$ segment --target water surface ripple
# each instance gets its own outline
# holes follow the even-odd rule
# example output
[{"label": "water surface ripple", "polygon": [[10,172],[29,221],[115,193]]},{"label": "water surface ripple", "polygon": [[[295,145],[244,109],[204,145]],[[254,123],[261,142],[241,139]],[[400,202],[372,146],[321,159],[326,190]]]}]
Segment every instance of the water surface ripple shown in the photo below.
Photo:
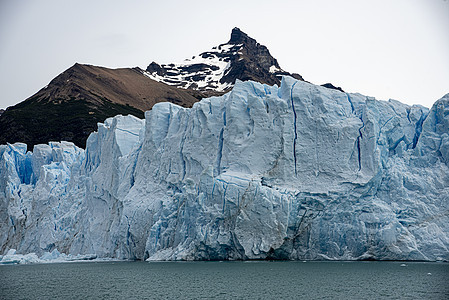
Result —
[{"label": "water surface ripple", "polygon": [[66,263],[55,264],[9,265],[0,266],[0,299],[449,299],[449,263],[391,262],[283,262],[251,261],[246,262],[130,262]]}]

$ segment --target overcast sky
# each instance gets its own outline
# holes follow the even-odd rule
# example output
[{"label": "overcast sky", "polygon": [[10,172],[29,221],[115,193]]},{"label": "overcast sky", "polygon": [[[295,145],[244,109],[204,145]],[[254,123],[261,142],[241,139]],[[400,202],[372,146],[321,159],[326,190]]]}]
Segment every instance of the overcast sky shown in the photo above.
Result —
[{"label": "overcast sky", "polygon": [[384,100],[394,99],[410,104],[419,104],[429,107],[449,91],[449,0],[331,0],[221,1],[118,1],[4,0],[0,0],[0,109],[22,101],[46,85],[55,77],[76,62],[115,68],[139,66],[144,69],[152,60],[161,63],[179,62],[228,41],[233,27],[238,27],[260,43],[265,44],[284,70],[301,74],[306,80],[318,84],[331,82],[349,92],[358,92]]}]

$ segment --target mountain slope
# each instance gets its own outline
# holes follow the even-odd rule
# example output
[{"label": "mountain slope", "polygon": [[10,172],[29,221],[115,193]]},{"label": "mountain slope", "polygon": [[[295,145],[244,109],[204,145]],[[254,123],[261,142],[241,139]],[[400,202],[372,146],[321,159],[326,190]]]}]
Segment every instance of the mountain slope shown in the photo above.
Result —
[{"label": "mountain slope", "polygon": [[97,122],[103,122],[106,118],[120,114],[130,114],[143,118],[143,112],[150,109],[155,103],[168,101],[186,107],[190,107],[202,96],[197,92],[181,90],[152,80],[143,74],[141,69],[133,68],[111,69],[88,65],[75,64],[50,82],[48,86],[44,88],[26,100],[6,110],[0,117],[0,144],[23,142],[30,146],[51,141],[71,141],[81,147],[85,147],[85,142],[89,134],[97,129]]}]

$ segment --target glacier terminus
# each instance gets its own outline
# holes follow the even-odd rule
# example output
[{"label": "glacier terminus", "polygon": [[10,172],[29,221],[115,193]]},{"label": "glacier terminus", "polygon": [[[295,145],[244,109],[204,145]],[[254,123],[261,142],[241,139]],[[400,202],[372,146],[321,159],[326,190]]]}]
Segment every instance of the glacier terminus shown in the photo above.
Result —
[{"label": "glacier terminus", "polygon": [[53,251],[67,255],[93,255],[106,258],[156,260],[227,260],[266,259],[321,260],[449,260],[449,93],[437,101],[430,110],[421,106],[409,106],[393,100],[382,102],[366,96],[329,89],[285,76],[280,86],[269,86],[250,81],[236,83],[232,90],[223,96],[204,99],[189,109],[169,103],[159,103],[145,113],[145,121],[132,116],[116,116],[98,124],[98,130],[89,136],[85,151],[68,142],[51,142],[46,145],[36,145],[30,153],[24,143],[0,145],[0,253],[35,253],[40,256]]}]

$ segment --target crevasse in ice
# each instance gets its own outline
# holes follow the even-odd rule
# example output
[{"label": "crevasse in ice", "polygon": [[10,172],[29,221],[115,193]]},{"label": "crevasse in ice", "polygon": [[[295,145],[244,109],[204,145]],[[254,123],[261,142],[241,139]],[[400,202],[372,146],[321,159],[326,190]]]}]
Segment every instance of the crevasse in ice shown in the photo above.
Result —
[{"label": "crevasse in ice", "polygon": [[0,145],[0,254],[16,248],[18,253],[42,255],[55,250],[70,255],[94,254],[99,257],[159,260],[227,259],[366,259],[449,260],[449,94],[436,102],[431,110],[420,106],[408,106],[397,101],[380,101],[358,94],[348,94],[285,77],[280,87],[250,82],[237,82],[231,93],[202,100],[189,109],[168,103],[156,104],[143,120],[130,116],[117,116],[107,120],[88,138],[86,151],[66,142],[35,146],[33,152],[26,152],[26,144]]}]

